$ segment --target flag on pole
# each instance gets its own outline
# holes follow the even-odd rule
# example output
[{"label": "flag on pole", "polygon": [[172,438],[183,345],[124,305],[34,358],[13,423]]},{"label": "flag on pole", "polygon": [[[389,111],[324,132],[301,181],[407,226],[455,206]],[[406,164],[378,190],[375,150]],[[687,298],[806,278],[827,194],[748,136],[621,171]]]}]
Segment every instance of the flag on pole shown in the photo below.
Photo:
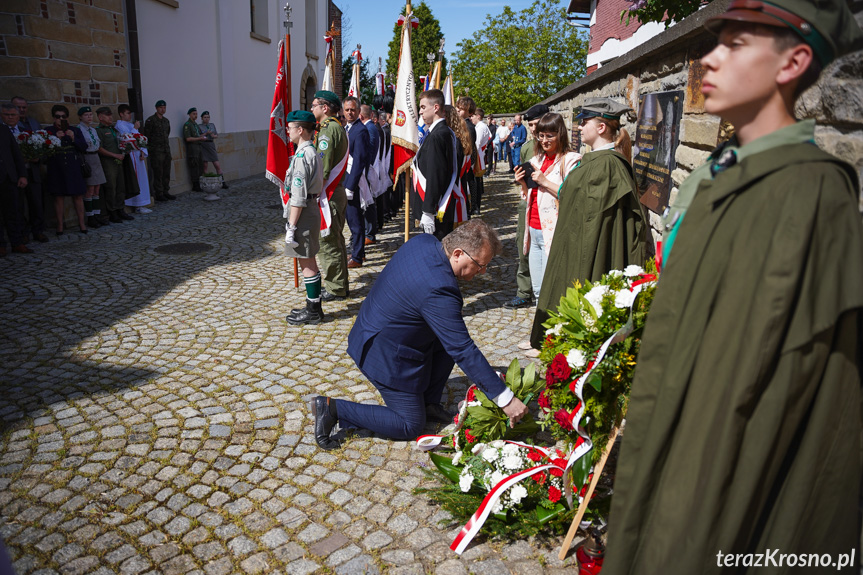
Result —
[{"label": "flag on pole", "polygon": [[427,89],[440,89],[440,78],[439,80],[440,66],[440,60],[433,65],[433,71]]},{"label": "flag on pole", "polygon": [[445,105],[455,105],[454,91],[453,87],[452,74],[449,74],[446,79],[443,88],[444,97],[445,101]]},{"label": "flag on pole", "polygon": [[293,147],[288,138],[285,119],[291,105],[287,93],[287,87],[289,68],[285,51],[284,41],[279,42],[279,62],[277,70],[274,95],[271,110],[266,166],[266,178],[280,187],[280,194],[283,207],[288,204],[289,196],[289,188],[284,181],[290,164],[290,158],[293,153]]},{"label": "flag on pole", "polygon": [[362,104],[362,101],[360,90],[360,68],[362,57],[359,46],[352,54],[354,62],[348,96],[352,96],[358,98]]},{"label": "flag on pole", "polygon": [[324,37],[327,46],[327,50],[325,60],[325,69],[322,81],[321,90],[334,91],[334,60],[333,37],[329,35]]},{"label": "flag on pole", "polygon": [[383,72],[378,72],[375,76],[375,95],[380,96],[385,96],[385,76]]},{"label": "flag on pole", "polygon": [[393,149],[394,165],[393,181],[397,180],[398,176],[410,167],[410,162],[417,152],[419,145],[418,116],[415,91],[416,87],[413,71],[410,38],[410,29],[418,27],[418,20],[412,13],[408,18],[401,16],[398,21],[402,26],[400,54],[397,75],[391,134]]}]

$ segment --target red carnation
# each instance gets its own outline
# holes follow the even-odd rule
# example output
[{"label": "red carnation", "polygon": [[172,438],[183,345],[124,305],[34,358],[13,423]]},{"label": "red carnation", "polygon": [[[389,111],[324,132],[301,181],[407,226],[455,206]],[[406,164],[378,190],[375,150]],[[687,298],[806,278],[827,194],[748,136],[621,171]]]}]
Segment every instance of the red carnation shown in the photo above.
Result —
[{"label": "red carnation", "polygon": [[472,387],[468,390],[467,395],[467,401],[470,402],[476,401],[476,398],[475,391],[474,387]]},{"label": "red carnation", "polygon": [[532,449],[528,452],[527,456],[531,461],[535,462],[539,462],[541,461],[543,457],[542,453],[537,450],[533,449]]},{"label": "red carnation", "polygon": [[456,435],[452,436],[452,443],[454,448],[456,447]]},{"label": "red carnation", "polygon": [[458,414],[457,413],[454,417],[453,422],[456,424],[458,424],[459,418]]},{"label": "red carnation", "polygon": [[533,479],[539,484],[543,484],[546,480],[547,476],[543,471],[532,476]]},{"label": "red carnation", "polygon": [[550,334],[546,336],[545,341],[545,346],[549,347],[552,345],[553,341],[552,334],[551,336]]},{"label": "red carnation", "polygon": [[558,381],[566,381],[570,376],[572,371],[566,360],[566,356],[560,352],[554,358],[550,366],[550,368]]},{"label": "red carnation", "polygon": [[561,409],[554,413],[554,418],[557,423],[566,430],[569,431],[573,430],[571,414],[564,409]]},{"label": "red carnation", "polygon": [[591,481],[593,477],[593,473],[589,474],[585,482],[585,483],[579,493],[579,497],[584,497],[586,494],[586,492]]},{"label": "red carnation", "polygon": [[540,394],[538,400],[538,404],[540,408],[546,409],[550,409],[550,402],[546,394],[546,390],[543,390]]},{"label": "red carnation", "polygon": [[470,429],[465,429],[465,436],[466,440],[468,443],[472,443],[476,441],[476,437],[474,436],[470,433]]},{"label": "red carnation", "polygon": [[553,386],[557,383],[554,373],[551,366],[547,370],[545,375],[546,383],[546,388],[549,388]]},{"label": "red carnation", "polygon": [[557,488],[553,486],[549,486],[549,500],[553,502],[558,502],[561,497],[561,491]]}]

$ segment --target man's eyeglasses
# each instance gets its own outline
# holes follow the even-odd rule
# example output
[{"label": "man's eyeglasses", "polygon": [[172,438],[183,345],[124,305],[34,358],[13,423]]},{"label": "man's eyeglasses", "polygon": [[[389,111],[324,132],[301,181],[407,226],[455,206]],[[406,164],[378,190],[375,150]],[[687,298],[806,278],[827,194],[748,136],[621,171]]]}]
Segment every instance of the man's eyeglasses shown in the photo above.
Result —
[{"label": "man's eyeglasses", "polygon": [[485,272],[487,268],[488,264],[482,265],[477,262],[469,253],[463,250],[462,249],[462,253],[463,253],[479,268],[480,272]]},{"label": "man's eyeglasses", "polygon": [[67,115],[61,114],[55,114],[53,117],[56,119],[67,119],[68,117]]}]

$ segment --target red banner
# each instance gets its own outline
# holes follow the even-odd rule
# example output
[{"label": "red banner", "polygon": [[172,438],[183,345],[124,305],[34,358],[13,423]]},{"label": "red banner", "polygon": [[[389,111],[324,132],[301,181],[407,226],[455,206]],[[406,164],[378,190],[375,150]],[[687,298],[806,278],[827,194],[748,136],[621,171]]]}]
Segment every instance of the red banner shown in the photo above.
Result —
[{"label": "red banner", "polygon": [[266,167],[266,176],[270,181],[279,186],[283,207],[288,203],[288,188],[284,180],[289,167],[291,157],[293,153],[293,147],[288,138],[285,117],[289,113],[291,105],[288,95],[288,75],[290,71],[288,61],[286,57],[284,41],[279,43],[279,62],[277,70],[274,95],[271,109]]}]

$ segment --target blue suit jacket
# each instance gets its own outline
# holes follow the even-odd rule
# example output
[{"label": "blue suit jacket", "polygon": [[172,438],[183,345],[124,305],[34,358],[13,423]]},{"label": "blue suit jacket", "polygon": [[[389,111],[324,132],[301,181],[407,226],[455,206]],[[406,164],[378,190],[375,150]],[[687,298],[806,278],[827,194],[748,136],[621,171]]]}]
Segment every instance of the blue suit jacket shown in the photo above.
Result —
[{"label": "blue suit jacket", "polygon": [[388,387],[422,393],[428,385],[434,368],[432,360],[435,349],[443,349],[474,383],[492,399],[507,388],[471,339],[462,316],[463,299],[454,273],[440,241],[430,234],[419,234],[398,250],[376,280],[369,294],[363,303],[348,339],[348,352],[367,377]]},{"label": "blue suit jacket", "polygon": [[367,162],[370,167],[374,163],[380,147],[380,137],[377,125],[370,121],[364,125],[369,132],[370,147],[369,145],[368,151],[369,155],[367,159]]},{"label": "blue suit jacket", "polygon": [[370,144],[369,131],[358,118],[348,132],[350,155],[352,159],[351,173],[346,173],[342,185],[347,189],[356,193],[359,192],[359,179],[369,165],[369,159],[374,155]]}]

